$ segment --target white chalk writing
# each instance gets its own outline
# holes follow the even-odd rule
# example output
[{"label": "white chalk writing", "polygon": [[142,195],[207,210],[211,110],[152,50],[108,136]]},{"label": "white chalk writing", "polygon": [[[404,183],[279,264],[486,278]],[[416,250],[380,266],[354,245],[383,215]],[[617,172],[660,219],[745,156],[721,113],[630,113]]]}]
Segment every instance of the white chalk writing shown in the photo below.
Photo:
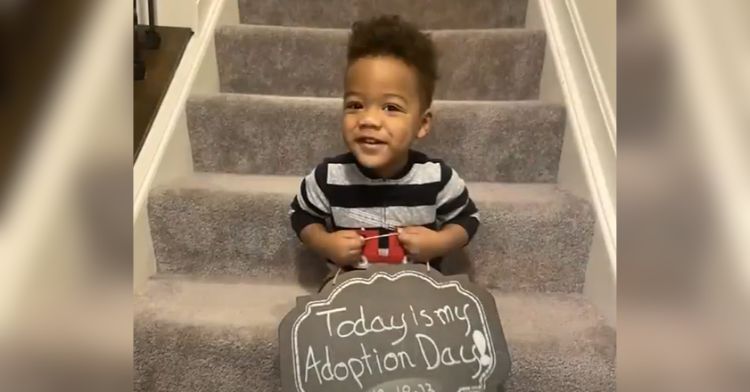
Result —
[{"label": "white chalk writing", "polygon": [[344,381],[351,377],[359,387],[364,388],[360,378],[366,375],[382,374],[398,370],[418,367],[406,351],[391,352],[381,355],[377,349],[367,348],[364,344],[360,343],[362,355],[338,361],[331,358],[330,348],[326,345],[323,349],[324,355],[316,355],[316,351],[312,346],[308,346],[305,364],[304,383],[308,382],[312,370],[319,384],[336,379],[338,381]]},{"label": "white chalk writing", "polygon": [[[400,272],[394,275],[374,274],[392,281],[405,276],[426,282],[437,290],[447,287],[445,301],[419,298],[409,299],[379,294],[378,301],[339,301],[334,301],[336,295],[353,282],[371,284],[376,278],[349,280],[334,291],[327,299],[307,306],[307,313],[298,318],[294,328],[295,340],[302,322],[306,322],[304,339],[295,345],[297,391],[359,390],[378,391],[376,385],[386,386],[382,380],[396,380],[419,375],[423,381],[448,374],[456,374],[460,383],[468,388],[482,388],[495,365],[495,351],[482,305],[474,295],[453,282],[439,283],[412,272]],[[400,392],[421,390],[416,384],[390,383],[388,389],[395,388]],[[475,380],[471,387],[463,382]]]},{"label": "white chalk writing", "polygon": [[421,327],[423,332],[413,334],[421,354],[420,361],[415,362],[408,352],[403,350],[381,353],[375,348],[368,348],[364,343],[360,343],[361,355],[349,358],[332,358],[331,347],[325,344],[318,350],[308,345],[305,363],[304,382],[317,381],[319,385],[333,380],[340,381],[352,380],[363,389],[362,377],[418,367],[417,363],[429,370],[460,365],[470,365],[476,368],[471,379],[476,379],[482,371],[485,353],[472,340],[466,340],[463,344],[451,346],[441,346],[435,339],[425,332],[432,328],[444,327],[456,323],[463,323],[463,336],[467,336],[473,331],[469,314],[470,304],[466,303],[461,306],[444,305],[435,309],[416,309],[411,304],[408,311],[386,315],[369,314],[361,304],[352,319],[350,309],[346,307],[338,307],[319,311],[314,314],[325,319],[325,326],[329,338],[345,339],[355,337],[362,338],[372,334],[394,333],[390,346],[397,346],[409,336],[410,323],[415,327]]}]

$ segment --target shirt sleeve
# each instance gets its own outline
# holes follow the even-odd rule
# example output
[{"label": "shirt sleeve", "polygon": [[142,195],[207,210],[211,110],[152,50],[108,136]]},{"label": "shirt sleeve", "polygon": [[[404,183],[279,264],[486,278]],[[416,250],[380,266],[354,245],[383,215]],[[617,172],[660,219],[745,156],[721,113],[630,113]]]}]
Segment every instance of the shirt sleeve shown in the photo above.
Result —
[{"label": "shirt sleeve", "polygon": [[307,226],[314,223],[319,223],[325,225],[326,220],[330,217],[331,211],[329,202],[319,183],[321,170],[323,165],[316,168],[301,181],[300,189],[292,201],[290,213],[291,223],[293,229],[299,237],[303,229]]},{"label": "shirt sleeve", "polygon": [[437,222],[440,228],[447,224],[456,224],[461,226],[466,230],[470,242],[477,230],[480,222],[479,215],[479,211],[470,197],[465,183],[460,177],[456,171],[446,166],[443,171],[447,174],[447,178],[442,181],[446,184],[439,193],[436,200],[437,208]]}]

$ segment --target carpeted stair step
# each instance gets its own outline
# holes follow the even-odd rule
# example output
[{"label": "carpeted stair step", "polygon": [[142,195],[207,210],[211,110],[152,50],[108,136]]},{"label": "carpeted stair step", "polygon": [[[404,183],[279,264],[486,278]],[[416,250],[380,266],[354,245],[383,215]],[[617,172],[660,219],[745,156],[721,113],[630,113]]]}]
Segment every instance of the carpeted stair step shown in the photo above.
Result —
[{"label": "carpeted stair step", "polygon": [[524,24],[527,4],[527,0],[419,0],[413,1],[393,0],[239,0],[240,20],[245,24],[346,28],[354,21],[382,14],[396,14],[416,24],[421,28],[430,29],[493,28],[502,27],[520,27]]},{"label": "carpeted stair step", "polygon": [[[325,263],[308,252],[300,243],[291,229],[288,216],[289,206],[299,187],[300,177],[230,175],[226,174],[198,174],[154,190],[149,198],[149,215],[159,271],[163,273],[186,274],[198,277],[215,276],[235,276],[258,277],[274,281],[296,281],[306,286],[318,285],[328,271]],[[594,219],[592,210],[587,202],[546,184],[469,183],[470,193],[480,209],[483,224],[472,242],[465,250],[444,260],[444,272],[467,272],[479,283],[507,291],[581,292]]]},{"label": "carpeted stair step", "polygon": [[[222,91],[227,92],[300,96],[342,97],[346,44],[349,30],[247,25],[232,25],[217,28],[215,37],[217,58]],[[439,68],[441,77],[435,92],[435,99],[476,100],[520,100],[537,98],[544,53],[545,31],[522,29],[488,29],[484,30],[450,30],[434,31],[432,35],[440,53]]]},{"label": "carpeted stair step", "polygon": [[[136,299],[134,335],[135,391],[145,392],[222,391],[280,391],[277,330],[280,320],[294,305],[296,297],[308,294],[296,286],[254,283],[210,283],[158,278],[149,282],[146,291]],[[615,352],[615,334],[579,294],[501,293],[494,294],[513,362],[511,376],[506,385],[506,392],[533,392],[544,391],[567,392],[615,392],[614,356]]]},{"label": "carpeted stair step", "polygon": [[[343,104],[340,98],[287,97],[263,95],[228,94],[191,97],[187,107],[189,129],[195,167],[197,171],[248,174],[305,175],[325,157],[334,156],[346,151],[340,131]],[[565,124],[565,112],[563,106],[535,101],[435,101],[434,106],[434,124],[432,133],[425,139],[417,142],[415,148],[428,154],[445,160],[468,181],[511,182],[556,182]]]}]

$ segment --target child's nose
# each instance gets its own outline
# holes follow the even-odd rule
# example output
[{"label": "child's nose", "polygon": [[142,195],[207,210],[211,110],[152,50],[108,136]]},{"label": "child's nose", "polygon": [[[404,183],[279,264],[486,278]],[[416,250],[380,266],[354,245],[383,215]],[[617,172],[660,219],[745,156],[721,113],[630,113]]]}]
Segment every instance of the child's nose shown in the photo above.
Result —
[{"label": "child's nose", "polygon": [[358,123],[359,127],[380,128],[382,122],[379,111],[375,110],[367,110],[362,112]]}]

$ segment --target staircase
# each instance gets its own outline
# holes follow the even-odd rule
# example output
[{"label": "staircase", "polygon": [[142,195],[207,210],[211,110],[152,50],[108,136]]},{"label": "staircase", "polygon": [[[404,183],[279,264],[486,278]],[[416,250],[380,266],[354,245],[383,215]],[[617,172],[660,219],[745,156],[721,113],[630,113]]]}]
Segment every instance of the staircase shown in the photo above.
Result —
[{"label": "staircase", "polygon": [[315,291],[328,269],[300,245],[288,222],[289,205],[302,177],[321,159],[345,151],[339,129],[347,26],[354,20],[383,12],[397,13],[431,31],[440,53],[434,130],[416,149],[446,160],[469,182],[469,189],[482,214],[482,226],[469,248],[446,259],[446,273],[464,273],[493,291],[514,362],[506,392],[558,391],[614,391],[615,333],[582,294],[587,260],[594,227],[594,213],[589,203],[555,187],[565,125],[565,107],[537,101],[545,47],[545,32],[523,28],[528,0],[323,0],[239,0],[241,24],[216,28],[215,41],[222,93],[191,97],[186,108],[195,174],[152,190],[147,207],[159,271],[135,301],[135,391],[280,391],[276,326],[294,305],[296,297]]}]

